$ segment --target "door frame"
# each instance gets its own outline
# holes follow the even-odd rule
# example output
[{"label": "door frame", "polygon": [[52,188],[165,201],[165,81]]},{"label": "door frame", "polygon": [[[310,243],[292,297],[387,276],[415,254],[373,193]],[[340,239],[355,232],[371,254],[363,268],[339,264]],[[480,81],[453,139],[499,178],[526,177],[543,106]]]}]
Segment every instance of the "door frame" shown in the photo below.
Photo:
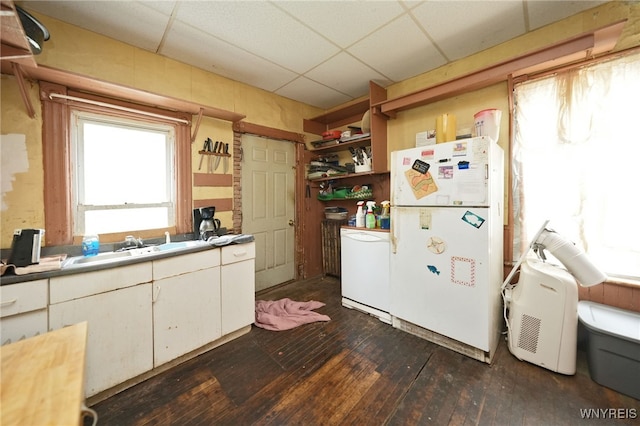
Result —
[{"label": "door frame", "polygon": [[305,225],[303,211],[304,180],[305,176],[304,168],[299,166],[304,163],[305,135],[288,131],[242,121],[233,122],[232,128],[234,133],[233,142],[233,208],[232,213],[234,233],[242,233],[242,188],[241,184],[242,162],[242,134],[248,134],[271,139],[287,141],[295,144],[295,197],[294,238],[295,242],[294,253],[295,268],[294,273],[295,279],[305,278],[304,263],[304,247],[302,243],[302,231]]}]

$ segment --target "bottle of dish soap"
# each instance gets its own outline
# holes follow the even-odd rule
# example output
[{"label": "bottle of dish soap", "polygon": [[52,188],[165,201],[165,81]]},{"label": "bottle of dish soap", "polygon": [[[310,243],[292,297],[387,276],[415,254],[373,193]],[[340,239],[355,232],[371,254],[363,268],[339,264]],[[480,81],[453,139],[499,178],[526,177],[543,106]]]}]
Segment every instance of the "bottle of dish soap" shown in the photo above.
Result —
[{"label": "bottle of dish soap", "polygon": [[371,229],[375,228],[376,226],[376,218],[374,213],[373,210],[375,206],[375,201],[367,201],[367,213],[365,219],[366,228]]},{"label": "bottle of dish soap", "polygon": [[380,204],[382,204],[382,212],[380,218],[380,228],[383,229],[390,229],[390,216],[389,211],[390,201],[384,201]]},{"label": "bottle of dish soap", "polygon": [[357,204],[358,207],[356,215],[356,227],[361,227],[359,228],[365,227],[365,213],[364,215],[363,209],[364,201],[359,201]]}]

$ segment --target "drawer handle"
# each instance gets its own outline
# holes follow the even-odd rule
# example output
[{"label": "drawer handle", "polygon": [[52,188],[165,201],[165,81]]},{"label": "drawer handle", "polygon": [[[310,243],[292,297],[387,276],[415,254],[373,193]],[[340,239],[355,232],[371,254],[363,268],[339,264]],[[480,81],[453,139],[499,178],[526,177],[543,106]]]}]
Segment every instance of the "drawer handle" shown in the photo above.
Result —
[{"label": "drawer handle", "polygon": [[248,253],[244,250],[242,251],[237,251],[232,254],[236,257],[238,257],[244,256]]},{"label": "drawer handle", "polygon": [[17,299],[13,299],[5,302],[1,302],[0,304],[0,307],[3,307],[11,305],[17,302]]},{"label": "drawer handle", "polygon": [[161,289],[161,288],[159,285],[157,288],[157,292],[155,292],[155,296],[154,294],[152,298],[152,303],[156,303],[156,302],[158,299]]}]

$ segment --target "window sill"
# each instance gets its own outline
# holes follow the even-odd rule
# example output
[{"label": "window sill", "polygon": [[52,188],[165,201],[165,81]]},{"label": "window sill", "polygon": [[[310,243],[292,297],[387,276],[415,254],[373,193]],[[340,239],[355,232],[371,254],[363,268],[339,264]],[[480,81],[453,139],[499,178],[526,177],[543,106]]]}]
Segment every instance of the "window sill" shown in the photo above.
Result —
[{"label": "window sill", "polygon": [[615,285],[634,288],[640,288],[640,280],[630,279],[621,278],[617,277],[610,277],[604,282],[607,284]]}]

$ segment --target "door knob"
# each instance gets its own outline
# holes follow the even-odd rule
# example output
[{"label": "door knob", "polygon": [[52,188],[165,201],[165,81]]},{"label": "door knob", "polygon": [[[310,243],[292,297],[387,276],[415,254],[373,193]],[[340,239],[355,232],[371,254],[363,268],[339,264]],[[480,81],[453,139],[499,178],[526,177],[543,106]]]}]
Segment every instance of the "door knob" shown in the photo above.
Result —
[{"label": "door knob", "polygon": [[294,220],[292,220],[290,219],[288,223],[290,227],[291,226],[294,226],[295,224]]}]

